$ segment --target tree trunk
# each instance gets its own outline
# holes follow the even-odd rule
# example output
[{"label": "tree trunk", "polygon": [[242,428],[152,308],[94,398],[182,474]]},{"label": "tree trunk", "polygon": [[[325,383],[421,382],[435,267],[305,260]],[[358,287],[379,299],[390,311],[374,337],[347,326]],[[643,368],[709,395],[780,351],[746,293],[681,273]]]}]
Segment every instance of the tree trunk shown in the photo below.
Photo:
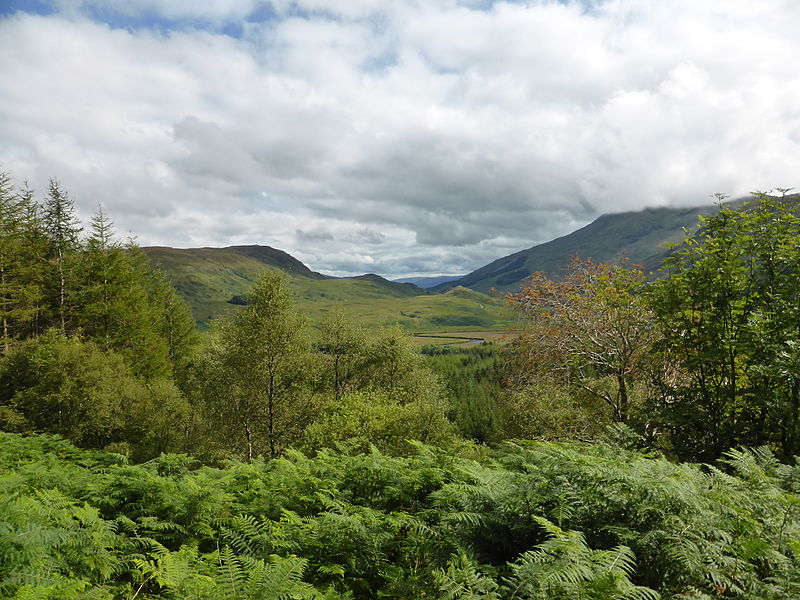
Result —
[{"label": "tree trunk", "polygon": [[58,255],[59,275],[60,279],[59,302],[59,311],[61,330],[62,334],[66,336],[65,309],[65,291],[66,283],[64,271],[63,256],[63,252],[59,250]]},{"label": "tree trunk", "polygon": [[[3,310],[2,324],[3,346],[3,355],[8,355],[10,348],[10,337],[8,319],[6,308],[4,305]],[[0,288],[5,290],[6,286],[6,276],[4,267],[0,267]]]},{"label": "tree trunk", "polygon": [[268,395],[268,431],[270,451],[270,458],[276,458],[275,439],[274,414],[274,373],[270,373]]},{"label": "tree trunk", "polygon": [[629,400],[628,396],[627,385],[624,374],[617,374],[618,392],[617,405],[615,408],[616,417],[619,422],[626,423],[629,417]]},{"label": "tree trunk", "polygon": [[248,448],[247,452],[248,460],[253,460],[253,454],[252,433],[249,424],[250,423],[246,421],[244,426],[246,435],[247,447]]},{"label": "tree trunk", "polygon": [[783,459],[788,461],[798,453],[798,438],[800,435],[800,379],[794,378],[792,382],[790,403],[785,440],[783,451]]}]

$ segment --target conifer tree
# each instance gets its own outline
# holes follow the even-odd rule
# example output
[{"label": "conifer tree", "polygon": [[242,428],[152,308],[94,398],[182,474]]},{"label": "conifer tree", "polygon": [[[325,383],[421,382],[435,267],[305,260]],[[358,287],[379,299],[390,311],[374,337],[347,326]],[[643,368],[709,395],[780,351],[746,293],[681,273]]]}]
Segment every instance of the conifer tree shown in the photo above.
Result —
[{"label": "conifer tree", "polygon": [[13,307],[16,299],[13,288],[13,270],[19,242],[19,220],[18,207],[13,193],[10,176],[4,172],[0,172],[0,318],[2,322],[2,348],[3,354],[7,354],[10,348],[12,336]]},{"label": "conifer tree", "polygon": [[48,193],[44,203],[42,220],[48,243],[48,258],[52,267],[51,280],[48,284],[51,305],[54,309],[56,326],[66,335],[71,311],[70,301],[75,288],[73,277],[75,252],[79,249],[79,235],[82,229],[75,215],[74,203],[55,179],[50,179]]},{"label": "conifer tree", "polygon": [[167,342],[159,328],[160,311],[151,296],[149,263],[133,241],[123,244],[114,239],[113,226],[101,209],[93,217],[89,235],[77,261],[80,266],[74,298],[77,309],[74,320],[77,330],[107,350],[116,350],[125,356],[134,373],[147,379],[168,376],[171,372]]},{"label": "conifer tree", "polygon": [[148,272],[147,284],[150,302],[154,312],[154,325],[157,332],[166,344],[167,356],[175,378],[180,386],[184,382],[186,375],[185,371],[198,343],[198,335],[195,322],[188,306],[184,300],[178,296],[177,292],[163,272],[151,266]]},{"label": "conifer tree", "polygon": [[2,338],[0,352],[7,354],[14,342],[23,339],[37,331],[37,321],[41,308],[43,289],[44,238],[31,192],[27,188],[18,194],[13,191],[10,176],[0,172],[0,334]]}]

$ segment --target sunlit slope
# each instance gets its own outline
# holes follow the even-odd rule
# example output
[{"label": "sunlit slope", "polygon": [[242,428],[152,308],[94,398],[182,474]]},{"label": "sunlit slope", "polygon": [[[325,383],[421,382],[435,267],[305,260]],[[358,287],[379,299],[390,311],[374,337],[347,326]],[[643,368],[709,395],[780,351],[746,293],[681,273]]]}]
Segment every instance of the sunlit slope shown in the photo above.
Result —
[{"label": "sunlit slope", "polygon": [[318,319],[338,307],[342,307],[355,318],[367,324],[398,324],[410,331],[421,332],[443,331],[447,332],[464,331],[495,330],[513,327],[516,322],[516,315],[502,298],[492,297],[464,288],[456,288],[442,294],[417,295],[401,297],[382,292],[382,288],[370,287],[371,282],[355,279],[340,279],[318,282],[310,289],[302,282],[292,281],[298,291],[298,308],[313,319]]},{"label": "sunlit slope", "polygon": [[203,324],[237,308],[234,302],[246,295],[256,277],[266,268],[279,268],[289,274],[290,282],[295,291],[299,309],[313,321],[318,321],[337,307],[344,308],[360,321],[373,325],[398,324],[412,331],[444,331],[462,329],[500,329],[514,325],[514,315],[502,300],[462,288],[443,294],[431,294],[411,284],[392,282],[376,275],[337,279],[315,273],[285,253],[264,247],[250,247],[183,249],[152,247],[144,249],[158,267],[163,269],[192,310],[196,320]]},{"label": "sunlit slope", "polygon": [[234,296],[245,294],[257,276],[267,267],[279,268],[294,276],[312,279],[324,277],[312,272],[304,265],[286,253],[265,247],[265,251],[255,257],[253,252],[240,252],[235,248],[211,248],[177,249],[162,247],[149,247],[144,249],[156,266],[164,270],[181,296],[187,301],[196,320],[202,322],[218,316],[233,306],[229,302]]},{"label": "sunlit slope", "polygon": [[683,208],[657,208],[634,212],[603,215],[588,225],[567,235],[498,259],[456,281],[437,286],[434,290],[441,291],[458,284],[484,293],[494,288],[503,291],[516,291],[525,278],[538,271],[542,271],[553,277],[558,277],[559,272],[571,257],[591,258],[597,262],[617,262],[625,255],[633,264],[642,264],[647,272],[658,269],[666,253],[665,245],[682,241],[685,235],[684,228],[691,229],[697,225],[699,214],[709,214],[719,209],[715,205],[701,207]]}]

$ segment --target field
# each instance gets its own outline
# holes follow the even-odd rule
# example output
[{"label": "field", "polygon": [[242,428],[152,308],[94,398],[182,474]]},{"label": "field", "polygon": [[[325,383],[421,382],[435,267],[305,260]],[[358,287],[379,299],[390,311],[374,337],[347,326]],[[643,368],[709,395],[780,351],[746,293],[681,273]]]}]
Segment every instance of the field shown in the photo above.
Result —
[{"label": "field", "polygon": [[513,330],[507,329],[501,331],[481,330],[463,331],[449,330],[445,330],[426,332],[415,332],[412,339],[416,343],[420,345],[433,345],[442,346],[465,347],[482,342],[489,342],[497,344],[501,344],[508,340],[511,335]]}]

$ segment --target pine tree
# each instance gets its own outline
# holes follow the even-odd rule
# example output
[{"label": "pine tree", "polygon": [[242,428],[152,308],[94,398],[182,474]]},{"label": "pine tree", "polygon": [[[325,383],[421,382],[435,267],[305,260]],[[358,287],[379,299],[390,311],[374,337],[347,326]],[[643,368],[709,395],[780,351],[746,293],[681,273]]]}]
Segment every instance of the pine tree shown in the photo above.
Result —
[{"label": "pine tree", "polygon": [[192,358],[199,340],[195,322],[187,304],[178,294],[163,272],[150,266],[147,284],[150,301],[155,317],[154,325],[161,338],[165,341],[169,360],[175,378],[180,385],[185,381],[187,364]]}]

